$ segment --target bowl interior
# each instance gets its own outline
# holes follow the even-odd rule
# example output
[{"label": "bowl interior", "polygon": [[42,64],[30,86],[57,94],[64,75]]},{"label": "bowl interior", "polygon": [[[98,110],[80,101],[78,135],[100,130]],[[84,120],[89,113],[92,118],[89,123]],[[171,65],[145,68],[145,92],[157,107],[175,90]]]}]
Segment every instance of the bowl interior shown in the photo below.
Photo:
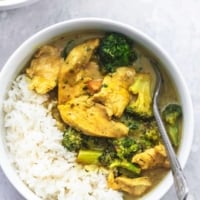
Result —
[{"label": "bowl interior", "polygon": [[[112,21],[110,20],[89,18],[87,19],[78,19],[64,22],[54,25],[43,30],[33,36],[23,43],[8,60],[1,72],[0,77],[0,84],[1,88],[0,101],[1,108],[0,119],[0,163],[4,172],[10,181],[25,198],[35,200],[40,200],[37,196],[32,193],[18,177],[10,161],[6,147],[4,134],[5,132],[3,118],[4,115],[2,107],[4,99],[6,98],[6,94],[12,82],[23,68],[26,62],[30,59],[37,48],[42,45],[47,43],[54,38],[64,34],[81,31],[88,30],[113,31],[123,33],[151,52],[154,57],[158,58],[167,73],[168,73],[175,85],[178,93],[183,110],[183,120],[182,139],[178,153],[178,157],[182,166],[185,166],[191,148],[193,136],[193,114],[191,101],[189,93],[185,83],[176,65],[162,49],[154,42],[150,38],[139,31],[127,25]],[[143,198],[145,200],[153,200],[160,199],[168,190],[172,184],[172,175],[169,173],[160,184]]]}]

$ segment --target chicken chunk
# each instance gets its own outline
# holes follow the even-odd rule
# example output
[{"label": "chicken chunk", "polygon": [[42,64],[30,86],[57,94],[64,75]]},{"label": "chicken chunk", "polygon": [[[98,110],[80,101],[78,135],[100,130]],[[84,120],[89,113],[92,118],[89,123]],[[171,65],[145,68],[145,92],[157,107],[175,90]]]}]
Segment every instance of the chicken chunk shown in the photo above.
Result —
[{"label": "chicken chunk", "polygon": [[[70,74],[69,73],[68,77],[69,80],[74,76],[78,77],[76,82],[75,83],[71,85],[66,82],[65,87],[66,88],[59,92],[61,96],[65,97],[65,101],[68,101],[72,99],[80,96],[89,93],[93,94],[93,92],[90,92],[90,83],[97,82],[99,82],[99,85],[102,81],[102,75],[100,74],[99,67],[96,63],[92,62],[89,62],[82,70],[81,68],[79,72],[77,69],[77,72],[70,76]],[[65,92],[64,91],[66,92],[63,94],[62,95],[61,92]],[[63,103],[62,101],[59,103]],[[101,86],[100,84],[99,88]],[[98,90],[98,88],[95,89]],[[60,90],[60,88],[58,89]]]},{"label": "chicken chunk", "polygon": [[169,168],[169,161],[167,159],[167,155],[165,149],[165,148],[161,143],[153,148],[148,149],[145,151],[141,153],[137,154],[132,158],[132,162],[138,164],[141,168],[141,169],[145,170],[160,167]]},{"label": "chicken chunk", "polygon": [[63,105],[59,105],[58,108],[62,118],[64,122],[73,127],[77,129],[82,131],[84,134],[92,136],[106,137],[115,138],[125,136],[128,134],[128,127],[121,123],[110,120],[106,113],[105,107],[97,103],[92,102],[89,98],[88,96],[81,96],[77,98],[75,98],[67,102]]},{"label": "chicken chunk", "polygon": [[103,81],[101,90],[93,96],[94,101],[99,102],[106,106],[108,115],[111,116],[113,115],[117,117],[120,117],[128,104],[130,100],[130,95],[128,89],[131,84],[132,84],[135,73],[134,69],[130,67],[119,67],[116,72],[112,74],[108,74],[104,79]]},{"label": "chicken chunk", "polygon": [[28,76],[29,76],[31,80],[29,86],[30,89],[35,91],[40,94],[45,94],[49,92],[51,90],[56,87],[57,83],[58,75],[60,67],[64,64],[62,59],[60,57],[60,53],[58,49],[52,46],[47,46],[47,45],[42,47],[34,57],[30,65],[31,66],[27,68],[26,72]]},{"label": "chicken chunk", "polygon": [[147,177],[132,178],[128,178],[123,176],[120,176],[115,178],[113,174],[113,172],[110,172],[108,176],[107,183],[108,183],[108,187],[113,189],[115,190],[119,190],[124,191],[130,194],[131,195],[135,196],[139,196],[145,193],[152,185],[152,184],[149,178]]},{"label": "chicken chunk", "polygon": [[[74,86],[75,85],[80,82],[86,82],[86,80],[83,80],[84,68],[89,62],[93,54],[95,49],[98,47],[99,43],[99,39],[91,39],[73,48],[70,52],[66,59],[65,64],[66,65],[62,65],[62,66],[59,73],[58,94],[58,100],[59,104],[63,104],[67,101],[73,98],[74,96],[72,95]],[[78,94],[74,95],[77,96],[77,95]]]}]

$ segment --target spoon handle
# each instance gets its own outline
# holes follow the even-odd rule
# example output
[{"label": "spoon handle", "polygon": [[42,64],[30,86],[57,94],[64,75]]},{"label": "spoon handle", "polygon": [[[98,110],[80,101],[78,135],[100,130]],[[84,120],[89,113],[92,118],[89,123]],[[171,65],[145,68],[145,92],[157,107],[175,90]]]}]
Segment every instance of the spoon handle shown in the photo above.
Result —
[{"label": "spoon handle", "polygon": [[181,167],[179,162],[177,158],[171,143],[167,134],[167,132],[166,130],[158,109],[157,99],[156,98],[156,102],[153,103],[153,110],[161,136],[165,145],[168,157],[171,165],[171,169],[173,174],[175,187],[178,199],[181,200],[187,200],[189,189]]},{"label": "spoon handle", "polygon": [[193,195],[188,193],[188,195],[183,199],[186,200],[195,200],[194,196]]}]

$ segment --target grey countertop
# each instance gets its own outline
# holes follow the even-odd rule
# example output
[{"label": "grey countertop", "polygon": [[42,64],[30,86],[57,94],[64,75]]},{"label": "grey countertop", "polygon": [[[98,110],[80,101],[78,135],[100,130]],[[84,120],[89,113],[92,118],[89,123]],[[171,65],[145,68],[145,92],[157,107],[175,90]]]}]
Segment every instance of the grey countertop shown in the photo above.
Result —
[{"label": "grey countertop", "polygon": [[[5,11],[0,11],[0,70],[8,58],[16,49],[19,45],[29,37],[38,31],[48,26],[58,22],[74,18],[85,17],[97,17],[113,19],[124,22],[137,28],[147,34],[160,44],[176,62],[180,70],[183,75],[190,90],[194,108],[195,128],[195,135],[191,152],[188,162],[184,170],[191,190],[196,199],[200,199],[200,173],[200,145],[200,124],[198,120],[200,120],[200,93],[197,92],[200,85],[200,21],[200,0],[170,0],[166,1],[154,0],[102,0],[98,1],[92,0],[41,0],[33,4],[22,8]],[[19,193],[14,189],[0,169],[0,200],[23,200]],[[173,188],[164,196],[163,200],[175,200],[176,196]]]}]

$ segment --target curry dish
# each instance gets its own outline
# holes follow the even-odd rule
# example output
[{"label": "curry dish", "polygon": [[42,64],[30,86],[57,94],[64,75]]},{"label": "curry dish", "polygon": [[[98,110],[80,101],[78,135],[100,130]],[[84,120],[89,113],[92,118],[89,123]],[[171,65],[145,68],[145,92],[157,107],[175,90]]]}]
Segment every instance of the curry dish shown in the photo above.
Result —
[{"label": "curry dish", "polygon": [[[88,35],[84,33],[74,37],[57,39],[48,45],[40,47],[25,70],[29,80],[29,89],[34,91],[39,94],[49,94],[49,99],[47,103],[53,102],[52,115],[57,121],[58,128],[63,131],[63,139],[62,144],[68,151],[77,152],[77,163],[87,166],[94,166],[98,168],[104,168],[108,170],[107,183],[108,188],[124,192],[125,198],[135,198],[140,197],[153,188],[163,177],[170,167],[166,152],[159,133],[152,111],[152,95],[155,82],[155,76],[151,67],[154,63],[150,55],[126,36],[118,33],[98,33]],[[160,102],[160,109],[167,128],[170,139],[175,149],[177,149],[180,141],[181,115],[181,110],[176,92],[172,84],[165,73],[165,80]]]}]

